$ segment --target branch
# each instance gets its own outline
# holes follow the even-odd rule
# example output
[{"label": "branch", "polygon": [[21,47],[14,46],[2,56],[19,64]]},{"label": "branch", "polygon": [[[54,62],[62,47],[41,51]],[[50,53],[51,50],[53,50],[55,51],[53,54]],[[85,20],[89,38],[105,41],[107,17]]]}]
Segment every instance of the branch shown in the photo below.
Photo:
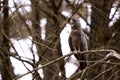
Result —
[{"label": "branch", "polygon": [[[106,57],[102,59],[91,65],[87,67],[82,71],[78,71],[80,72],[74,74],[69,78],[66,80],[71,80],[75,78],[76,78],[76,77],[81,75],[81,78],[79,79],[83,80],[85,76],[87,71],[90,70],[95,66],[99,64],[104,62],[104,61],[108,60],[112,57],[114,57],[120,60],[120,56],[116,51],[112,50],[91,50],[87,52],[91,53],[102,52],[110,52],[105,56]],[[102,72],[99,76],[98,74],[98,77],[105,73],[105,72],[103,73]],[[106,72],[108,72],[108,70],[110,70],[109,68]],[[86,52],[86,51],[85,50],[85,52]],[[83,51],[83,53],[84,53],[84,52]],[[116,64],[115,65],[116,67]],[[118,65],[119,65],[119,64],[118,63]]]},{"label": "branch", "polygon": [[[91,67],[98,64],[100,62],[111,56],[113,56],[117,58],[118,59],[120,59],[120,56],[116,51],[112,50],[104,49],[106,50],[102,49],[104,50],[91,50],[80,52],[79,53],[82,54],[92,53],[101,52],[110,52],[105,58],[101,60],[86,68],[85,71]],[[65,55],[56,59],[51,61],[40,67],[35,68],[32,70],[26,73],[19,76],[12,80],[16,80],[30,73],[32,73],[32,72],[40,69],[48,66],[61,60],[65,58],[66,57],[76,54],[78,53],[76,53],[72,53]],[[76,76],[75,74],[74,76]],[[81,73],[81,72],[80,71],[80,73]],[[69,79],[68,78],[68,80],[69,80]]]},{"label": "branch", "polygon": [[[102,59],[93,64],[88,67],[87,67],[82,71],[80,71],[75,74],[74,74],[69,78],[66,80],[71,80],[77,78],[75,77],[81,76],[80,79],[83,80],[84,77],[87,71],[91,69],[95,66],[99,64],[100,62],[105,60],[105,58]],[[103,51],[101,52],[105,52],[107,51]],[[101,51],[96,51],[99,52]],[[93,52],[93,51],[92,50],[92,52]]]},{"label": "branch", "polygon": [[59,10],[62,4],[63,0],[61,0],[59,3],[59,5],[57,7],[58,11]]},{"label": "branch", "polygon": [[115,11],[112,16],[110,20],[111,21],[112,21],[114,17],[116,14],[116,13],[118,10],[120,6],[120,3],[119,3],[115,10]]},{"label": "branch", "polygon": [[112,66],[114,67],[111,67],[104,71],[99,74],[92,79],[93,80],[95,80],[102,75],[103,75],[107,72],[110,71],[116,67],[116,65]]}]

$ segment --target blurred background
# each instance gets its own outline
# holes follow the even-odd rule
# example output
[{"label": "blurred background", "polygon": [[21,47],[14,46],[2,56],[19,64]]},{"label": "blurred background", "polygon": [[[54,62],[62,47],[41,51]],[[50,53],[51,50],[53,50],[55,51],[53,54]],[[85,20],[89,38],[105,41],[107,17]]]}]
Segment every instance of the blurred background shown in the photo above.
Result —
[{"label": "blurred background", "polygon": [[[118,58],[112,57],[106,60],[103,60],[109,52],[95,52],[94,54],[90,53],[87,54],[88,58],[87,59],[88,67],[82,71],[78,71],[79,62],[73,55],[65,57],[64,56],[72,53],[69,47],[68,42],[69,35],[71,31],[71,26],[69,22],[70,18],[73,17],[78,18],[82,28],[88,37],[89,41],[88,42],[88,46],[89,50],[99,50],[110,49],[116,51],[119,55],[120,51],[120,0],[63,0],[0,0],[0,80],[81,80],[85,80],[83,79],[90,80],[120,80],[120,76],[119,75],[120,71],[119,66],[120,68],[119,60]],[[63,57],[62,59],[58,60],[60,57]],[[28,72],[30,74],[23,75]],[[52,63],[50,61],[57,61]],[[39,67],[41,69],[35,69]]]}]

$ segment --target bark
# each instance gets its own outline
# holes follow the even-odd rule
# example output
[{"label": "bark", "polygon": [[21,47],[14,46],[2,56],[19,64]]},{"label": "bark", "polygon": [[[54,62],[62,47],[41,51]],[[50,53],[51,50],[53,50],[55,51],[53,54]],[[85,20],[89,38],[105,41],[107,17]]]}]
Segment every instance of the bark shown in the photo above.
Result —
[{"label": "bark", "polygon": [[[120,52],[120,19],[118,19],[111,28],[114,35],[115,32],[115,35],[111,38],[109,42],[109,46],[108,47],[113,49],[117,51],[119,54]],[[120,76],[118,76],[120,73],[120,66],[117,66],[117,68],[113,69],[112,73],[113,71],[112,75],[113,75],[111,78],[111,80],[119,80],[120,78]],[[113,60],[114,63],[119,63],[119,61],[117,60]]]},{"label": "bark", "polygon": [[[62,3],[61,1],[63,0],[58,0],[56,4],[56,1],[54,0],[50,0],[49,4],[50,4],[52,5],[46,8],[47,13],[50,13],[48,14],[50,15],[46,14],[47,23],[46,28],[46,37],[44,41],[43,40],[44,45],[48,46],[46,47],[42,47],[42,57],[43,57],[41,61],[42,64],[45,64],[52,60],[53,60],[61,56],[62,56],[61,46],[60,41],[60,32],[61,28],[60,27],[60,23],[58,19],[60,18],[60,15],[61,17],[59,10],[60,12],[60,7]],[[65,80],[65,75],[64,64],[64,60],[61,60],[60,62],[50,65],[43,69],[44,71],[44,80]],[[59,73],[61,73],[61,77],[60,78]],[[47,3],[46,5],[48,5]]]},{"label": "bark", "polygon": [[[107,43],[110,39],[111,35],[111,31],[109,25],[110,19],[109,21],[109,16],[111,9],[112,5],[115,0],[100,0],[102,1],[96,0],[91,0],[92,7],[91,22],[91,30],[90,34],[93,36],[90,38],[90,44],[89,48],[92,49],[97,49],[104,48],[107,46],[105,45],[109,45]],[[99,65],[90,71],[89,70],[88,74],[89,77],[87,78],[91,79],[96,76],[107,68],[105,66],[107,65],[102,64],[104,65]],[[90,54],[88,59],[91,60],[99,60],[103,58],[102,56],[94,55],[92,54],[91,56]],[[98,80],[105,80],[105,75],[99,78],[96,79]],[[106,75],[107,78],[109,75]],[[93,63],[89,64],[89,65],[93,65],[91,64]]]},{"label": "bark", "polygon": [[[46,35],[48,36],[46,36],[45,45],[46,45],[50,48],[54,50],[52,50],[44,48],[43,50],[45,51],[43,56],[45,56],[43,57],[49,61],[47,61],[43,60],[44,64],[47,62],[48,62],[57,58],[61,56],[62,56],[61,48],[60,39],[59,35],[55,35],[59,32],[60,28],[59,30],[59,25],[56,25],[55,27],[55,23],[52,25],[51,25],[48,23],[46,31]],[[56,80],[58,79],[61,80],[59,79],[64,80],[65,79],[65,75],[64,64],[64,60],[61,60],[60,62],[53,64],[45,68],[44,71],[45,72],[44,75],[45,75],[44,80],[49,80],[47,79]],[[61,73],[61,77],[60,79],[59,73]],[[51,23],[52,20],[48,21]],[[52,29],[49,28],[53,27],[52,28]]]},{"label": "bark", "polygon": [[1,31],[0,36],[1,36],[0,41],[0,62],[1,60],[0,66],[0,70],[2,78],[2,80],[13,80],[13,78],[15,78],[14,70],[13,69],[10,59],[10,54],[9,56],[10,52],[9,39],[9,18],[8,20],[9,16],[9,11],[8,4],[8,0],[3,0],[3,7],[4,5],[3,10],[3,19],[2,26],[0,26],[0,33]]},{"label": "bark", "polygon": [[[37,48],[37,51],[39,56],[39,60],[40,64],[43,64],[41,65],[48,63],[48,62],[61,56],[62,56],[60,41],[60,36],[59,38],[60,33],[60,29],[59,25],[60,27],[58,20],[56,16],[59,16],[56,14],[59,14],[59,10],[62,2],[62,0],[59,0],[57,4],[56,1],[52,0],[48,1],[49,2],[45,1],[31,0],[32,4],[33,22],[32,20],[33,28],[33,41],[34,41]],[[61,71],[62,76],[61,77],[62,80],[65,80],[62,78],[65,78],[64,61],[60,61],[59,63],[56,63],[48,66],[44,68],[43,67],[44,74],[43,72],[44,76],[44,80],[55,80],[59,79],[60,80],[59,74]],[[41,17],[46,17],[47,21],[47,25],[45,29],[46,29],[45,40],[42,40],[41,37],[41,33],[40,35],[41,31],[40,26],[39,27],[40,15],[38,14],[44,15],[42,16]]]},{"label": "bark", "polygon": [[[39,0],[31,0],[32,6],[32,33],[31,31],[32,34],[33,42],[36,46],[37,50],[37,52],[40,59],[41,51],[41,47],[40,43],[42,42],[41,35],[41,29],[39,24],[40,20],[39,6]],[[43,80],[42,79],[39,74],[38,71],[39,70],[35,70],[33,74],[33,79],[39,80]],[[33,64],[33,68],[39,67],[37,66],[40,64],[35,63],[37,64]]]}]

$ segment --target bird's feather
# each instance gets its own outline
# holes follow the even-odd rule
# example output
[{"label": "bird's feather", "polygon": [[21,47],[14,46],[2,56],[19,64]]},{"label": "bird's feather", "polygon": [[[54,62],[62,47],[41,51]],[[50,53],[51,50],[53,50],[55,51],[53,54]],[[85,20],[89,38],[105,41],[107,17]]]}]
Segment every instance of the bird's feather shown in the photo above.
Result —
[{"label": "bird's feather", "polygon": [[72,37],[69,37],[69,41],[67,42],[69,42],[69,46],[72,52],[74,51],[74,49],[72,43]]},{"label": "bird's feather", "polygon": [[[83,31],[82,32],[81,26],[78,20],[73,20],[74,24],[74,26],[72,26],[72,28],[71,32],[69,36],[69,42],[68,40],[70,48],[72,52],[75,51],[77,51],[77,53],[75,55],[76,59],[79,60],[86,61],[86,54],[80,54],[78,51],[84,51],[88,50],[87,37]],[[80,62],[82,61],[79,62],[80,66],[79,65],[80,70],[82,70],[86,67],[87,63],[88,62]]]}]

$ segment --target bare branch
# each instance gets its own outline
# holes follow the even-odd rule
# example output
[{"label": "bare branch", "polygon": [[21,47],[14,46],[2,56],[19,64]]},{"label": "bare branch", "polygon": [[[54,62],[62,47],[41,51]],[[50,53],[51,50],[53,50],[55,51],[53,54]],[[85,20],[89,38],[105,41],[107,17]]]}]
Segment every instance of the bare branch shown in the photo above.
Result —
[{"label": "bare branch", "polygon": [[[102,61],[106,60],[108,57],[113,56],[117,58],[118,59],[120,59],[120,55],[115,51],[114,50],[110,50],[106,49],[107,50],[102,49],[104,50],[91,50],[80,52],[78,53],[83,54],[91,53],[104,52],[110,52],[106,57],[101,60],[86,68],[85,70],[81,71],[78,73],[76,74],[80,74],[82,72],[88,70],[86,69],[91,69],[92,66],[93,68],[93,66],[98,64]],[[14,79],[13,80],[19,79],[20,78],[28,74],[33,72],[34,71],[38,70],[44,67],[48,67],[47,66],[57,62],[65,58],[66,57],[76,54],[77,53],[72,53],[65,55],[56,59],[51,61],[40,67],[34,68],[33,70],[26,73],[22,75],[17,77]],[[74,77],[77,75],[75,75],[71,77],[67,80],[69,80]]]}]

